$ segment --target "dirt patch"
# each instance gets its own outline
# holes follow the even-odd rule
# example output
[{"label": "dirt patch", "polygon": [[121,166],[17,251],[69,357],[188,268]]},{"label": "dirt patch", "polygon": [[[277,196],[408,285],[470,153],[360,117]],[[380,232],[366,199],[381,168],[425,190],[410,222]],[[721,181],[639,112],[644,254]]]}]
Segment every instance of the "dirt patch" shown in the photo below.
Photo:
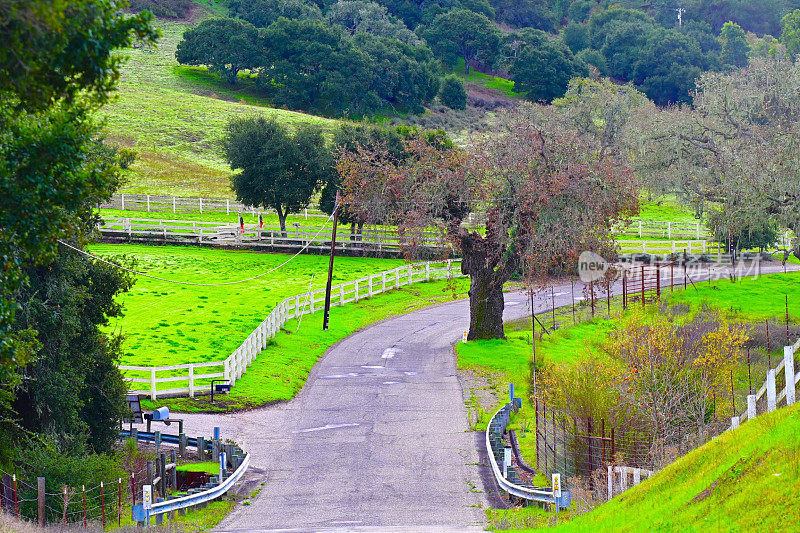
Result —
[{"label": "dirt patch", "polygon": [[704,490],[692,499],[692,503],[697,503],[702,501],[709,497],[717,486],[719,482],[718,480],[712,483],[709,487]]},{"label": "dirt patch", "polygon": [[480,422],[481,414],[489,412],[495,408],[500,399],[497,395],[490,376],[477,373],[470,369],[458,369],[458,376],[461,384],[463,397],[468,410],[468,418],[471,427]]}]

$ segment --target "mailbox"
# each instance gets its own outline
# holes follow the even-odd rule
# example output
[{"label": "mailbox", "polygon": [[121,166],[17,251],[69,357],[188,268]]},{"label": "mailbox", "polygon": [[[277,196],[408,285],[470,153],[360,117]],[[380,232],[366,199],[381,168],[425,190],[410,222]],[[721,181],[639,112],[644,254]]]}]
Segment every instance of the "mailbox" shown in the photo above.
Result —
[{"label": "mailbox", "polygon": [[161,407],[153,411],[150,418],[154,421],[164,421],[169,419],[170,415],[168,407],[164,406],[166,407]]}]

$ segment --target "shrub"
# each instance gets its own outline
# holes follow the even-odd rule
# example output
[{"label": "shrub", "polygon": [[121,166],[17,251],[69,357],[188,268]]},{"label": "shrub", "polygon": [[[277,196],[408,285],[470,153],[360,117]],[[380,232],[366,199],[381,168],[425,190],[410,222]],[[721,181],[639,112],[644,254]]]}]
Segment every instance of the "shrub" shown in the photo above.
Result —
[{"label": "shrub", "polygon": [[448,107],[455,110],[462,110],[466,108],[467,98],[467,94],[463,82],[457,77],[453,75],[448,75],[442,82],[439,96],[442,103]]}]

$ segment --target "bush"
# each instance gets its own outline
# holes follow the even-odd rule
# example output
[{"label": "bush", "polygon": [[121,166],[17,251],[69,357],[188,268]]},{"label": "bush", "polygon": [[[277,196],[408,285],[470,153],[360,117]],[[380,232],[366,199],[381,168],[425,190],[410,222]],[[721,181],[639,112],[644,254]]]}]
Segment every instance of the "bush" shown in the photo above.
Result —
[{"label": "bush", "polygon": [[117,154],[118,163],[121,169],[128,169],[131,164],[135,161],[136,157],[136,153],[132,150],[121,148]]},{"label": "bush", "polygon": [[462,110],[466,108],[467,98],[467,94],[463,82],[457,77],[453,75],[448,75],[442,82],[439,97],[442,103],[448,107],[455,110]]},{"label": "bush", "polygon": [[183,19],[187,16],[195,4],[190,0],[130,0],[129,5],[130,10],[137,12],[147,10],[157,17],[164,18],[172,18]]}]

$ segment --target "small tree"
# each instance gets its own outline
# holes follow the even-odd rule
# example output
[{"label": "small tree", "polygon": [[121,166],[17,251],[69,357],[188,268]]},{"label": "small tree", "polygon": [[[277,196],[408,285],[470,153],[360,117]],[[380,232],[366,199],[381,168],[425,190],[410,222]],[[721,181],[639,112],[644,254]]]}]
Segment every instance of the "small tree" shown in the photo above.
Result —
[{"label": "small tree", "polygon": [[486,16],[464,9],[454,9],[454,10],[438,15],[428,29],[424,32],[424,36],[435,53],[448,63],[453,64],[459,56],[465,60],[465,73],[469,76],[471,64],[474,60],[493,61],[499,42],[499,32],[493,24]]},{"label": "small tree", "polygon": [[[359,149],[357,153],[346,152],[340,156],[338,166],[342,179],[346,206],[368,220],[385,218],[399,226],[407,254],[419,256],[430,253],[425,237],[431,228],[439,228],[441,245],[452,244],[462,257],[461,271],[471,277],[469,339],[503,338],[503,284],[521,269],[532,283],[545,283],[553,273],[571,270],[580,252],[589,249],[607,253],[612,249],[611,226],[614,219],[635,210],[639,200],[629,169],[608,155],[598,156],[598,149],[592,138],[579,135],[562,116],[547,108],[529,107],[519,114],[505,115],[501,130],[477,142],[465,153],[454,148],[442,150],[417,137],[406,142],[407,157],[401,161],[392,160],[385,149]],[[485,213],[485,232],[470,231],[463,225],[472,210]]]},{"label": "small tree", "polygon": [[745,67],[748,63],[748,53],[750,48],[747,42],[744,30],[737,24],[733,22],[726,22],[723,27],[720,35],[720,39],[722,46],[721,59],[724,64],[730,65],[736,67]]},{"label": "small tree", "polygon": [[440,89],[439,98],[444,105],[455,110],[462,110],[466,108],[467,100],[467,94],[463,82],[457,77],[453,75],[449,75],[444,78]]},{"label": "small tree", "polygon": [[188,30],[184,33],[183,39],[178,45],[175,55],[178,62],[182,64],[197,65],[207,65],[213,71],[225,77],[229,84],[235,85],[239,70],[258,66],[258,30],[250,23],[236,19],[210,19],[202,22],[197,26]]},{"label": "small tree", "polygon": [[524,93],[530,100],[551,102],[554,98],[563,96],[572,77],[589,75],[586,66],[576,60],[568,47],[562,41],[551,41],[543,35],[535,37],[529,34],[525,46],[514,61],[510,71],[513,77],[515,90]]},{"label": "small tree", "polygon": [[235,120],[227,125],[227,135],[223,145],[226,158],[232,168],[243,170],[232,178],[232,188],[236,193],[238,200],[248,205],[276,209],[282,233],[286,236],[286,218],[289,213],[296,212],[307,206],[315,189],[334,171],[333,158],[325,143],[322,131],[318,126],[300,125],[294,134],[273,118],[267,119],[260,117]]}]

